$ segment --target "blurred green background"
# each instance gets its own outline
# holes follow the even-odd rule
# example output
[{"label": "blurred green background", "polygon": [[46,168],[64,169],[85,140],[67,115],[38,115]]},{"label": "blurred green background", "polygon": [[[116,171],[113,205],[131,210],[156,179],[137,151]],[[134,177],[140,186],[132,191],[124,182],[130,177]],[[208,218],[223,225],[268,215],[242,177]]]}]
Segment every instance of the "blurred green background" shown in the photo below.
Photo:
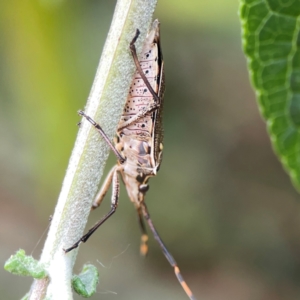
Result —
[{"label": "blurred green background", "polygon": [[[213,300],[259,300],[300,299],[300,278],[299,197],[272,151],[265,127],[257,108],[246,70],[246,61],[241,49],[240,26],[238,18],[238,1],[160,0],[155,15],[161,22],[162,45],[164,53],[167,85],[164,114],[165,135],[163,164],[157,177],[151,180],[147,201],[153,220],[169,249],[176,259],[187,281],[198,299]],[[38,259],[46,236],[39,240],[49,224],[48,219],[53,212],[77,132],[78,117],[76,111],[85,105],[114,10],[115,1],[107,0],[64,0],[13,0],[0,2],[0,206],[1,266],[12,253],[21,248]],[[101,277],[97,292],[91,299],[187,299],[155,241],[151,237],[149,257],[145,260],[139,257],[140,234],[134,209],[122,187],[119,210],[86,244],[81,246],[74,271],[79,273],[83,264],[89,262],[98,266]],[[19,299],[29,290],[32,279],[14,276],[1,269],[0,286],[1,299]],[[87,228],[93,224],[110,208],[108,199],[100,209],[91,214]],[[112,155],[107,166],[107,171],[116,161]]]}]

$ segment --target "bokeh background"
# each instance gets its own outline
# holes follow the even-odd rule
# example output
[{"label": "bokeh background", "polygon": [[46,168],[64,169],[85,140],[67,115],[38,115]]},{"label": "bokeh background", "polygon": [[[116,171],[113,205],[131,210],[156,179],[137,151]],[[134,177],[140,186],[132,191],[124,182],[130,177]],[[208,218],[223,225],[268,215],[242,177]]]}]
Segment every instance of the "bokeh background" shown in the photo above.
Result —
[{"label": "bokeh background", "polygon": [[[160,0],[155,15],[161,22],[162,43],[165,60],[167,87],[165,98],[164,123],[165,128],[164,159],[159,175],[152,180],[147,202],[154,222],[197,298],[207,300],[291,300],[300,298],[300,277],[299,196],[272,151],[264,123],[261,119],[248,78],[245,58],[242,52],[237,0],[191,1]],[[9,256],[21,247],[38,259],[44,242],[49,217],[53,212],[77,132],[77,110],[84,107],[114,11],[115,1],[107,0],[12,0],[0,2],[0,246],[1,266]],[[100,273],[100,281],[97,292],[91,299],[187,299],[155,241],[151,237],[149,256],[145,260],[139,257],[140,234],[134,209],[122,187],[119,210],[86,244],[81,246],[74,271],[79,273],[83,264],[87,262],[97,265]],[[11,275],[2,269],[0,273],[0,299],[20,299],[29,289],[32,279]],[[100,209],[91,214],[87,228],[93,224],[110,208],[108,199]],[[115,158],[111,156],[106,170],[114,164]]]}]

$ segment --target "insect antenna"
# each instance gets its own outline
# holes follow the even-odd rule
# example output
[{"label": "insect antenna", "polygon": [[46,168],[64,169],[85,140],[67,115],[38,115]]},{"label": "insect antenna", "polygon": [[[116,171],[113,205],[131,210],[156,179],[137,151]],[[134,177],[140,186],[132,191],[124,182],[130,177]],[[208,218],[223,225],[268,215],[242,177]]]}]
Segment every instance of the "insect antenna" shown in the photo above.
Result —
[{"label": "insect antenna", "polygon": [[166,247],[158,233],[150,217],[150,215],[146,205],[145,202],[142,202],[141,205],[143,212],[143,214],[152,232],[162,251],[169,263],[174,269],[175,274],[177,278],[183,289],[188,296],[191,300],[196,300],[196,299],[189,287],[185,281],[175,260]]}]

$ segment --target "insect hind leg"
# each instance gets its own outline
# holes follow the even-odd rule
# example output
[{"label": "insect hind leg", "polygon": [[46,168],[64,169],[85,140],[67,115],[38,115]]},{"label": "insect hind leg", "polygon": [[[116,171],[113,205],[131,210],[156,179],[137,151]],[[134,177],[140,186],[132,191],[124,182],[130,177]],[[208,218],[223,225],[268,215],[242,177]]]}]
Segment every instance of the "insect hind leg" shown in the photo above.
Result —
[{"label": "insect hind leg", "polygon": [[142,256],[146,256],[148,252],[148,235],[147,233],[145,224],[143,219],[142,210],[140,206],[139,206],[137,207],[136,207],[138,215],[138,220],[140,229],[142,234],[141,236],[140,253]]},{"label": "insect hind leg", "polygon": [[184,291],[190,299],[191,300],[196,300],[196,299],[189,287],[185,281],[175,260],[171,254],[166,247],[159,235],[155,227],[154,226],[149,213],[146,205],[145,202],[142,202],[141,205],[143,213],[144,216],[156,240],[161,248],[163,253],[170,264],[174,269],[175,274]]}]

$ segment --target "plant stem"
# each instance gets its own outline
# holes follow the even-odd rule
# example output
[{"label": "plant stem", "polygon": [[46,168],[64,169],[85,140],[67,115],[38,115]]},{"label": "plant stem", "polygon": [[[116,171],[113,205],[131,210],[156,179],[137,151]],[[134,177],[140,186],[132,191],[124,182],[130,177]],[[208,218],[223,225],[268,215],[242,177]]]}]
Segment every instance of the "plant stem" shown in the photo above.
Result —
[{"label": "plant stem", "polygon": [[[71,283],[72,271],[77,253],[77,248],[66,255],[62,249],[69,247],[82,236],[87,220],[92,202],[97,191],[109,150],[105,142],[88,122],[83,122],[78,134],[55,211],[41,257],[41,262],[47,266],[49,278],[39,280],[35,280],[31,288],[29,299],[72,299]],[[111,25],[85,110],[87,114],[99,122],[110,139],[114,136],[126,99],[135,68],[129,49],[129,44],[133,37],[137,28],[142,32],[136,44],[138,51],[140,50],[151,22],[157,0],[118,0]]]}]

